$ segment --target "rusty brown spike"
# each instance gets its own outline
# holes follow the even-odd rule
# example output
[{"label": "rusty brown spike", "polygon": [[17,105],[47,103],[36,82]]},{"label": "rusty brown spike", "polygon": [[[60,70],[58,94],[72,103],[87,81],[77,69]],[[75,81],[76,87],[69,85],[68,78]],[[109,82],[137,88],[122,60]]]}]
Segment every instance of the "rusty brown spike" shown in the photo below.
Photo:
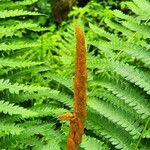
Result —
[{"label": "rusty brown spike", "polygon": [[81,143],[83,132],[84,134],[84,125],[86,114],[86,54],[85,39],[83,31],[81,29],[80,25],[76,23],[75,25],[76,43],[76,55],[75,70],[74,89],[74,110],[73,114],[69,113],[64,114],[60,116],[59,115],[59,119],[64,120],[69,120],[70,122],[70,129],[67,141],[67,150],[76,150],[78,149],[78,145]]}]

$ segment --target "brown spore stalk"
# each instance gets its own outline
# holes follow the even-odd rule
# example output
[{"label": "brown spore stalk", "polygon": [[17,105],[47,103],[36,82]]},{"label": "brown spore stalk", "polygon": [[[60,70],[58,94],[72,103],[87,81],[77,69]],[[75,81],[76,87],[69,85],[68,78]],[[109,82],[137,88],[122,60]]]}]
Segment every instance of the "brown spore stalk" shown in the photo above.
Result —
[{"label": "brown spore stalk", "polygon": [[84,124],[86,116],[86,53],[85,40],[84,33],[81,28],[79,24],[76,23],[75,26],[76,44],[76,56],[75,69],[74,88],[74,110],[73,114],[71,113],[67,113],[60,116],[59,117],[60,120],[69,120],[70,122],[70,129],[67,141],[67,150],[76,150],[78,149],[78,145],[81,143],[83,132],[84,134]]}]

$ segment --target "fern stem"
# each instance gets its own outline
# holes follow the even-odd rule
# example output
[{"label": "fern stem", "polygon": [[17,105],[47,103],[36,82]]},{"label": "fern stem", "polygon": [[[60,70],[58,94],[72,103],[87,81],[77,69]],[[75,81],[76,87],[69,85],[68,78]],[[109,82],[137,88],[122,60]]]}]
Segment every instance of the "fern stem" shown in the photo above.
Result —
[{"label": "fern stem", "polygon": [[135,147],[135,150],[138,150],[138,147],[142,138],[145,131],[147,127],[150,120],[150,117],[149,117],[145,125],[141,134]]}]

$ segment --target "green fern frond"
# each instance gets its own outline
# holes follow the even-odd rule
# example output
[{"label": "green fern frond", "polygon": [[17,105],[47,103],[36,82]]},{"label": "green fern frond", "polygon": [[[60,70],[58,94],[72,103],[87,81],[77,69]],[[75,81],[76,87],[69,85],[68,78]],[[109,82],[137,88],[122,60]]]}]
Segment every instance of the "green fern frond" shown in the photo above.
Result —
[{"label": "green fern frond", "polygon": [[30,5],[38,1],[39,0],[23,0],[25,1],[21,1],[11,2],[10,1],[8,2],[9,1],[2,2],[0,0],[1,4],[0,2],[0,7],[1,11],[3,9],[10,8],[8,9],[13,9],[20,8],[27,5]]},{"label": "green fern frond", "polygon": [[142,88],[149,94],[150,94],[150,75],[146,72],[141,71],[143,70],[138,69],[133,66],[126,64],[122,62],[117,61],[113,61],[111,62],[112,66],[112,69],[118,74],[119,74],[127,80]]},{"label": "green fern frond", "polygon": [[[43,149],[50,146],[50,144],[53,145],[55,143],[57,148],[59,147],[60,150],[60,143],[63,138],[62,137],[61,133],[55,129],[55,123],[51,122],[44,122],[32,121],[28,121],[30,122],[26,122],[23,124],[22,125],[24,128],[24,132],[23,130],[22,134],[15,136],[14,137],[15,148],[21,147],[25,148],[24,147],[30,146],[32,145],[34,150],[35,149],[38,150]],[[38,136],[39,134],[39,138],[35,138]],[[34,137],[35,139],[32,138]],[[55,140],[56,142],[54,142]],[[29,134],[26,134],[27,133]]]},{"label": "green fern frond", "polygon": [[149,138],[150,140],[150,127],[149,129],[145,131],[143,138]]},{"label": "green fern frond", "polygon": [[[98,88],[97,91],[95,88],[95,90],[90,92],[89,94],[91,98],[94,97],[95,97],[102,100],[110,103],[115,107],[117,107],[117,109],[120,109],[128,113],[136,118],[138,118],[138,120],[140,120],[139,116],[135,110],[134,112],[134,109],[130,106],[125,103],[125,101],[116,96],[111,92],[108,90],[107,89],[105,85],[105,88]],[[103,87],[103,83],[102,82],[102,87]]]},{"label": "green fern frond", "polygon": [[139,0],[133,0],[134,3],[141,9],[146,12],[148,12],[150,8],[150,4],[148,0],[141,0],[143,1]]},{"label": "green fern frond", "polygon": [[[87,58],[87,62],[88,68],[93,69],[97,68],[101,69],[101,72],[111,70],[110,67],[110,65],[108,65],[108,60],[103,58],[104,59],[101,59],[97,57],[92,56],[88,56]],[[92,45],[94,45],[93,42]]]},{"label": "green fern frond", "polygon": [[1,58],[0,61],[0,68],[6,67],[15,68],[22,68],[34,66],[42,64],[42,62],[38,62],[26,61],[16,60],[12,59],[8,59],[4,58],[6,59]]},{"label": "green fern frond", "polygon": [[42,31],[49,30],[47,28],[43,28],[38,26],[38,24],[27,22],[17,22],[19,23],[15,24],[5,27],[6,26],[0,26],[0,38],[5,37],[10,37],[17,34],[15,33],[19,30],[20,32],[20,29],[26,29],[34,31]]},{"label": "green fern frond", "polygon": [[[139,45],[136,45],[136,44],[125,41],[122,40],[118,38],[118,41],[117,39],[114,41],[109,42],[105,41],[100,41],[90,42],[91,44],[101,50],[108,55],[107,51],[105,50],[108,49],[111,57],[111,51],[115,50],[119,50],[118,51],[123,53],[123,52],[127,53],[134,61],[135,58],[142,61],[146,67],[150,68],[150,53],[147,48],[143,47]],[[114,59],[117,58],[117,55],[114,55]]]},{"label": "green fern frond", "polygon": [[[150,13],[149,12],[150,4],[149,4],[147,0],[147,2],[144,0],[143,1],[145,2],[143,3],[139,2],[138,0],[134,0],[134,2],[126,2],[127,7],[131,10],[137,15],[139,16],[137,17],[143,20],[145,20],[149,19]],[[144,4],[145,6],[147,4],[146,8],[144,9],[143,10],[144,6]]]},{"label": "green fern frond", "polygon": [[60,76],[48,73],[45,75],[45,76],[50,78],[54,80],[68,88],[69,90],[73,91],[72,86],[71,82],[72,84],[72,79],[70,78]]},{"label": "green fern frond", "polygon": [[[53,100],[54,101],[60,102],[62,104],[70,108],[74,107],[73,106],[73,98],[69,95],[67,95],[63,93],[56,90],[49,89],[49,91],[45,90],[46,91],[38,91],[38,93],[31,93],[25,92],[27,93],[21,93],[18,95],[14,95],[14,94],[9,96],[11,102],[19,103],[21,102],[28,101],[30,98],[30,100],[37,99],[44,100],[49,98]],[[6,98],[5,98],[6,100],[8,99]]]},{"label": "green fern frond", "polygon": [[125,128],[126,132],[127,131],[136,139],[140,136],[141,128],[139,123],[132,117],[127,113],[124,111],[117,109],[116,111],[115,107],[114,107],[106,102],[104,102],[100,100],[94,99],[94,98],[88,101],[88,106],[94,110],[98,113],[112,121],[112,122],[117,124],[124,128]]},{"label": "green fern frond", "polygon": [[120,82],[116,82],[111,79],[112,80],[106,79],[102,79],[104,80],[99,80],[95,83],[105,88],[109,91],[111,92],[126,103],[127,104],[132,107],[133,107],[133,108],[137,113],[143,115],[140,117],[145,118],[149,117],[150,113],[150,108],[147,102],[147,98],[146,100],[145,97],[141,94],[140,94],[138,90],[135,89],[137,88],[131,88],[133,87],[129,84],[125,85]]},{"label": "green fern frond", "polygon": [[[55,124],[51,122],[43,124],[42,122],[35,121],[35,122],[33,121],[29,122],[31,121],[27,122],[29,121],[25,122],[25,123],[21,125],[23,126],[25,130],[23,131],[21,135],[17,136],[17,138],[23,138],[21,139],[26,138],[28,138],[33,136],[37,134],[41,134],[46,135],[48,136],[48,134],[49,136],[48,131],[51,132],[55,133],[54,132],[54,130]],[[27,132],[28,134],[25,133]],[[57,132],[56,133],[57,135]]]},{"label": "green fern frond", "polygon": [[11,92],[9,93],[20,94],[18,93],[22,91],[24,92],[28,92],[30,93],[39,92],[37,91],[42,92],[47,91],[48,93],[49,89],[48,87],[44,87],[29,85],[31,86],[22,84],[15,83],[13,84],[9,82],[11,81],[2,79],[0,81],[0,91],[2,91],[6,89],[7,89]]},{"label": "green fern frond", "polygon": [[98,140],[95,138],[93,138],[89,136],[84,135],[82,139],[82,144],[81,142],[80,147],[84,148],[86,150],[93,150],[91,149],[96,150],[108,150],[108,148],[104,143],[99,140]]},{"label": "green fern frond", "polygon": [[38,147],[38,149],[36,147],[36,150],[57,150],[61,150],[60,146],[57,142],[57,141],[53,139],[54,140],[51,140],[48,142],[49,143],[41,147]]},{"label": "green fern frond", "polygon": [[121,24],[123,25],[129,29],[138,33],[139,33],[145,37],[143,38],[150,38],[150,26],[149,26],[142,24],[138,24],[134,22],[125,21]]},{"label": "green fern frond", "polygon": [[10,139],[9,141],[11,142],[11,145],[7,146],[5,146],[6,149],[10,147],[12,147],[12,149],[17,149],[19,147],[21,149],[28,149],[28,147],[32,147],[33,150],[35,147],[35,150],[39,147],[43,146],[44,144],[42,141],[37,138],[38,137],[32,136],[34,137],[31,137],[27,139],[21,139],[20,144],[17,140],[14,144],[12,144],[14,141],[12,143]]},{"label": "green fern frond", "polygon": [[[103,136],[107,139],[113,144],[111,145],[115,145],[115,148],[118,149],[129,150],[133,150],[134,148],[134,140],[133,140],[131,135],[130,135],[124,130],[123,130],[105,118],[95,113],[92,112],[94,111],[89,111],[87,117],[88,117],[87,119],[86,128],[93,131],[97,136]],[[98,119],[95,119],[96,118]]]},{"label": "green fern frond", "polygon": [[[128,36],[126,37],[130,37],[133,36],[134,32],[127,28],[116,22],[112,21],[109,19],[105,19],[105,22],[107,25],[108,26],[111,28],[123,33],[123,35]],[[103,35],[102,34],[102,36],[103,36]]]},{"label": "green fern frond", "polygon": [[60,102],[71,108],[73,107],[73,98],[69,95],[65,94],[61,92],[59,93],[57,93],[59,94],[51,97],[51,98]]},{"label": "green fern frond", "polygon": [[[9,42],[8,44],[4,43],[1,43],[0,46],[0,51],[15,51],[20,49],[29,48],[37,48],[41,46],[41,44],[37,42],[33,42],[29,41],[30,42],[22,40],[19,41],[20,40],[13,42]],[[10,32],[9,36],[11,34]]]},{"label": "green fern frond", "polygon": [[0,137],[7,135],[17,135],[21,134],[21,132],[25,129],[14,124],[2,123],[1,121],[0,126]]},{"label": "green fern frond", "polygon": [[4,114],[15,115],[20,115],[24,118],[36,116],[37,114],[37,113],[30,110],[28,110],[24,108],[8,102],[6,102],[2,100],[0,102],[0,112],[3,112]]},{"label": "green fern frond", "polygon": [[97,35],[105,37],[110,40],[114,40],[118,39],[117,35],[113,34],[110,33],[105,31],[105,30],[98,27],[94,25],[90,24],[90,27],[94,33],[99,34]]},{"label": "green fern frond", "polygon": [[53,106],[49,104],[44,105],[44,104],[35,106],[31,109],[33,112],[37,112],[39,117],[42,116],[40,117],[47,116],[52,116],[57,118],[58,116],[64,113],[68,112],[68,110],[63,108],[58,108],[60,107]]},{"label": "green fern frond", "polygon": [[134,21],[132,20],[136,21],[137,20],[133,17],[129,15],[124,14],[122,11],[118,10],[114,10],[113,12],[114,16],[116,16],[118,18],[127,20],[131,20]]},{"label": "green fern frond", "polygon": [[20,16],[27,16],[25,15],[30,16],[30,15],[33,16],[42,15],[40,13],[36,12],[34,12],[22,10],[14,9],[16,10],[4,10],[0,11],[0,18],[4,19],[5,18],[13,17]]}]

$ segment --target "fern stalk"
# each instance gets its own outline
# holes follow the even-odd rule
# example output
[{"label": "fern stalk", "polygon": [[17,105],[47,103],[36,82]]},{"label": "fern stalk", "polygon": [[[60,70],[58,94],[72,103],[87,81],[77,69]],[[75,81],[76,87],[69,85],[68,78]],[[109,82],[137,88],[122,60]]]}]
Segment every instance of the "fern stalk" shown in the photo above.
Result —
[{"label": "fern stalk", "polygon": [[141,134],[135,147],[135,150],[138,150],[138,147],[140,143],[145,132],[145,130],[146,130],[150,120],[150,116],[147,121]]},{"label": "fern stalk", "polygon": [[59,117],[60,120],[69,120],[70,122],[70,129],[67,141],[67,150],[77,150],[78,146],[81,142],[82,140],[82,136],[84,132],[84,125],[86,114],[86,56],[85,39],[84,34],[82,30],[81,29],[79,24],[76,24],[75,26],[76,40],[76,57],[75,70],[74,89],[74,113],[67,113],[60,116]]}]

